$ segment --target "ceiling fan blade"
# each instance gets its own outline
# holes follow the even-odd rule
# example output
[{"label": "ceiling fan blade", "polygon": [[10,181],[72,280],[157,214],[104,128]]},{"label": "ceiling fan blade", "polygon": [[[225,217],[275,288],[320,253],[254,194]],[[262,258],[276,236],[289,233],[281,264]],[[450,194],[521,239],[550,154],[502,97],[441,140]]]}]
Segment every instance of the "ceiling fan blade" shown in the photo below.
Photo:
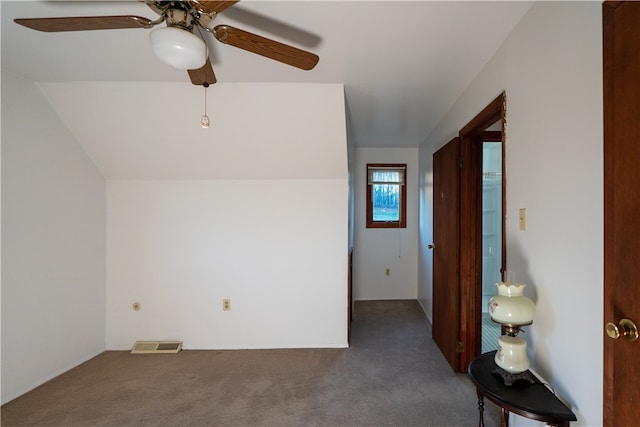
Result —
[{"label": "ceiling fan blade", "polygon": [[13,19],[16,23],[35,30],[49,32],[79,31],[92,30],[119,29],[132,28],[149,28],[153,26],[152,21],[147,18],[130,15],[123,15],[121,16],[100,16],[78,17],[35,18]]},{"label": "ceiling fan blade", "polygon": [[208,86],[217,82],[212,65],[208,57],[206,63],[201,68],[187,71],[191,80],[192,84],[198,85]]},{"label": "ceiling fan blade", "polygon": [[220,42],[232,45],[239,48],[304,70],[312,70],[320,59],[317,55],[261,36],[227,25],[219,25],[214,28],[214,35]]},{"label": "ceiling fan blade", "polygon": [[219,13],[239,2],[239,0],[231,1],[223,1],[201,0],[192,0],[188,2],[199,11],[205,13]]}]

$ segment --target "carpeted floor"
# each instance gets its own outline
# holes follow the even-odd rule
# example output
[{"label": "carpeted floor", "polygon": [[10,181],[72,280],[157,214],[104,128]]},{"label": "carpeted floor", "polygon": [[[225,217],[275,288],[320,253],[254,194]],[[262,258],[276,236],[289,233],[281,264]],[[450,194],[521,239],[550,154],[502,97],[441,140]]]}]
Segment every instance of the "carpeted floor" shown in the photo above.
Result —
[{"label": "carpeted floor", "polygon": [[[348,349],[206,351],[186,351],[173,355],[131,355],[127,352],[106,352],[3,406],[1,412],[3,426],[237,426],[478,426],[477,400],[474,389],[466,375],[453,372],[431,339],[430,326],[416,301],[369,301],[356,303],[352,328],[352,346]],[[488,401],[485,406],[485,422],[487,426],[499,425],[498,410]]]}]

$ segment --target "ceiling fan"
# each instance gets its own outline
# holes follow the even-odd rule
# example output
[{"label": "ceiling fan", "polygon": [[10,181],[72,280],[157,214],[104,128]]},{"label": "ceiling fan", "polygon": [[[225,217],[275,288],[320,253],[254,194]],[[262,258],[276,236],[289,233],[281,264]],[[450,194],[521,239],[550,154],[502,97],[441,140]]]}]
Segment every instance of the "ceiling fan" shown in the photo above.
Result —
[{"label": "ceiling fan", "polygon": [[[220,42],[305,70],[312,70],[320,59],[317,55],[229,25],[212,25],[218,14],[240,1],[215,1],[205,0],[171,1],[139,0],[143,2],[159,16],[156,20],[131,15],[40,18],[23,18],[13,19],[16,23],[35,30],[53,32],[136,28],[149,29],[165,21],[166,25],[152,30],[150,34],[150,41],[155,54],[163,61],[177,68],[186,69],[193,85],[202,85],[206,87],[217,82],[200,29],[210,33]],[[200,37],[194,33],[194,29],[198,29]]]}]

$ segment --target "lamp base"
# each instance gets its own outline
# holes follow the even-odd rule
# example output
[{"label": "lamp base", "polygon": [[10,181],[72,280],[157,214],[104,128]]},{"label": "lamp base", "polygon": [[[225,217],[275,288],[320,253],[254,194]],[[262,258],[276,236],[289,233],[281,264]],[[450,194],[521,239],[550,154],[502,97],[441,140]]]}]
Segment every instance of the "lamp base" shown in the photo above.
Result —
[{"label": "lamp base", "polygon": [[530,365],[526,349],[526,341],[521,338],[507,335],[501,335],[498,340],[498,349],[495,355],[495,362],[497,366],[508,372],[515,374],[526,371]]},{"label": "lamp base", "polygon": [[506,371],[500,367],[497,367],[492,373],[500,376],[506,386],[512,386],[515,382],[520,381],[526,381],[532,384],[536,382],[527,371],[518,373],[510,373]]}]

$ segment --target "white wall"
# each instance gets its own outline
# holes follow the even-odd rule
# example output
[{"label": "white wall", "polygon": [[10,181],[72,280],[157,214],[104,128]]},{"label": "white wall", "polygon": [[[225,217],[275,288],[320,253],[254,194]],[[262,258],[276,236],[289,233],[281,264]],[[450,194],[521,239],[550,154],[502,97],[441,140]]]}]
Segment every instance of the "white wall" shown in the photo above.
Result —
[{"label": "white wall", "polygon": [[[601,4],[597,2],[536,2],[500,49],[440,123],[421,150],[421,176],[428,176],[431,156],[435,148],[444,144],[504,89],[507,97],[507,246],[508,268],[529,285],[528,291],[538,306],[534,322],[526,334],[533,366],[572,407],[578,418],[576,425],[595,426],[602,424],[603,210],[603,154]],[[528,231],[518,231],[518,208],[527,208]],[[430,288],[428,273],[421,276],[421,296]],[[516,417],[515,425],[527,425],[536,423]],[[420,264],[430,265],[430,260],[424,257]]]},{"label": "white wall", "polygon": [[[182,340],[186,349],[214,349],[316,347],[346,347],[347,318],[347,179],[339,180],[217,180],[189,181],[109,181],[108,186],[108,258],[107,349],[129,349],[136,340]],[[231,311],[222,312],[222,301],[225,297],[231,299]],[[131,310],[133,302],[141,302],[141,311]]]},{"label": "white wall", "polygon": [[[129,349],[136,340],[183,340],[185,349],[229,349],[250,348],[347,347],[347,285],[349,186],[344,97],[342,85],[235,84],[221,87],[216,96],[216,103],[246,105],[241,114],[226,112],[206,140],[178,141],[186,152],[182,158],[199,157],[192,168],[173,167],[171,161],[140,165],[140,169],[118,172],[118,167],[106,167],[110,176],[107,193],[107,349]],[[58,86],[48,85],[47,93],[73,122],[71,128],[84,135],[84,126],[72,115],[69,102],[62,102]],[[77,90],[105,90],[95,85],[74,85]],[[222,311],[222,299],[231,299],[231,312]],[[155,179],[131,179],[132,173]],[[188,130],[189,134],[202,135],[202,129]],[[132,309],[134,301],[142,305],[140,312]],[[179,96],[181,87],[167,87]],[[215,138],[226,131],[228,138]],[[150,85],[132,90],[149,90]],[[162,159],[166,152],[153,157]]]},{"label": "white wall", "polygon": [[[355,155],[354,182],[355,186],[355,231],[353,259],[353,299],[359,300],[417,299],[418,243],[418,148],[356,148]],[[366,163],[407,163],[407,227],[403,229],[366,229],[366,167]],[[390,268],[390,275],[386,276],[385,271]]]},{"label": "white wall", "polygon": [[103,351],[105,347],[105,210],[106,190],[105,181],[34,85],[4,72],[2,78],[2,381],[2,404]]}]

